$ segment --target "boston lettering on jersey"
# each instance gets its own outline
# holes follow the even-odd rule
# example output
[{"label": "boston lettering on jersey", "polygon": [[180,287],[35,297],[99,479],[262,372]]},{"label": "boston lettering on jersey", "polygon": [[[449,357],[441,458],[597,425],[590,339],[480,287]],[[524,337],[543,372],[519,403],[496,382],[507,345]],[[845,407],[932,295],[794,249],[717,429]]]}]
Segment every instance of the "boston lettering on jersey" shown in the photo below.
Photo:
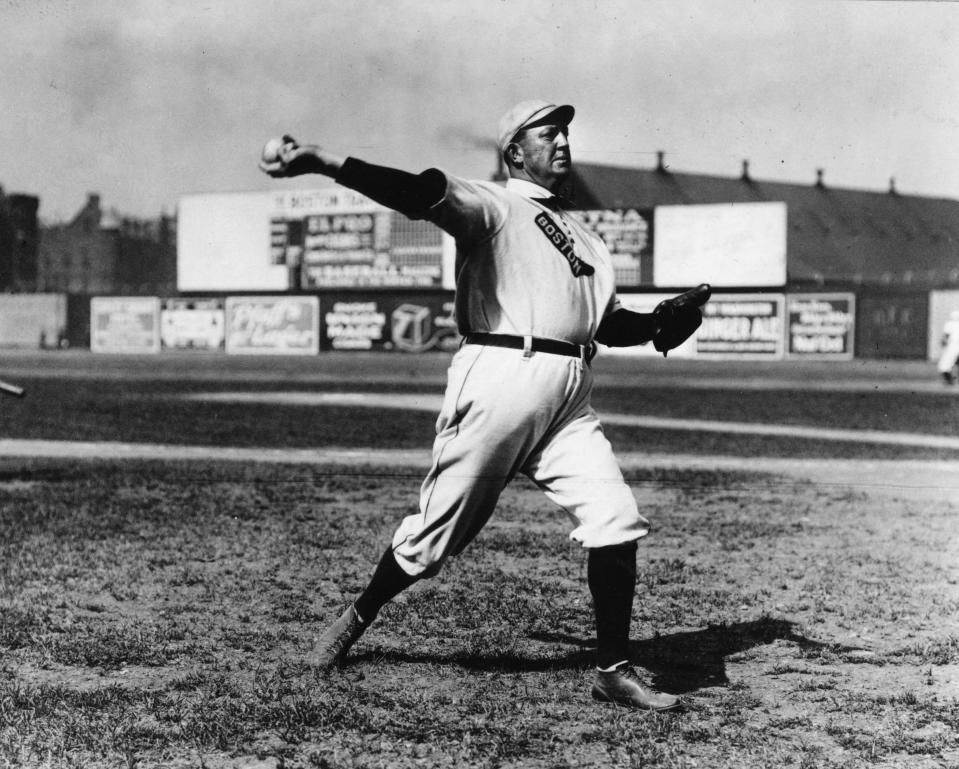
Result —
[{"label": "boston lettering on jersey", "polygon": [[570,266],[573,275],[578,278],[583,275],[589,276],[594,274],[594,268],[578,257],[574,252],[573,246],[562,230],[546,212],[540,212],[535,218],[535,223],[565,258]]}]

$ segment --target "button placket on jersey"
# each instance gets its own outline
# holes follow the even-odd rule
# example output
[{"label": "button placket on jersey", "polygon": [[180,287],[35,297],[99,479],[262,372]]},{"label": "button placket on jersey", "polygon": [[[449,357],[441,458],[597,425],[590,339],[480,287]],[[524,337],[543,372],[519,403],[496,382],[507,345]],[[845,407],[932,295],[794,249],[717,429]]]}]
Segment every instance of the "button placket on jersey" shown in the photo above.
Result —
[{"label": "button placket on jersey", "polygon": [[579,255],[576,250],[576,238],[573,237],[573,228],[569,226],[569,222],[563,213],[563,209],[557,206],[554,211],[561,227],[569,240],[570,249],[575,257],[585,264],[589,265],[589,262]]},{"label": "button placket on jersey", "polygon": [[569,241],[573,255],[581,259],[576,250],[576,241],[569,223],[565,217],[562,209],[557,206],[555,212],[560,223]]}]

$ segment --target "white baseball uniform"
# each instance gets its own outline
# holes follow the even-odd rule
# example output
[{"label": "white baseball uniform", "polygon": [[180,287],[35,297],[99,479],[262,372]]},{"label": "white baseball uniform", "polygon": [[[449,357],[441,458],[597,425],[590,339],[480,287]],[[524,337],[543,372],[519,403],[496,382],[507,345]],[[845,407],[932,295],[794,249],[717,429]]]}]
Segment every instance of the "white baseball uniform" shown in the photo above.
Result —
[{"label": "white baseball uniform", "polygon": [[[491,182],[467,181],[446,174],[446,193],[426,217],[453,236],[457,243],[455,311],[460,334],[505,334],[522,338],[524,350],[467,343],[452,358],[444,401],[437,421],[432,466],[422,486],[418,513],[403,518],[391,542],[396,560],[410,576],[436,573],[445,558],[461,551],[487,522],[504,487],[517,472],[523,472],[571,517],[574,527],[569,537],[589,549],[634,541],[648,533],[648,521],[641,516],[590,402],[593,379],[587,351],[604,316],[618,307],[611,256],[603,243],[572,217],[534,200],[553,197],[549,191],[529,182],[511,178],[505,188]],[[582,346],[577,357],[533,350],[533,338],[557,340]]]},{"label": "white baseball uniform", "polygon": [[953,311],[950,315],[949,319],[945,324],[943,330],[943,337],[944,345],[937,366],[939,372],[943,374],[949,374],[956,365],[959,360],[959,311]]}]

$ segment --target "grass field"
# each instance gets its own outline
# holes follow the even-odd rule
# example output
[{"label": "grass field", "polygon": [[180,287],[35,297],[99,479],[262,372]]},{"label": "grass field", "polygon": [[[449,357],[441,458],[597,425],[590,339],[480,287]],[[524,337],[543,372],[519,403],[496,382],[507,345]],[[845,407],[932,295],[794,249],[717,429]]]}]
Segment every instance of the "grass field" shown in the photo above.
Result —
[{"label": "grass field", "polygon": [[[594,704],[588,694],[593,636],[584,553],[567,540],[568,523],[529,482],[517,481],[507,491],[493,520],[461,558],[387,607],[340,672],[320,676],[302,662],[313,635],[362,587],[398,519],[415,504],[424,467],[418,464],[312,464],[218,461],[215,447],[429,448],[433,416],[419,410],[200,402],[183,397],[203,392],[442,392],[443,356],[321,356],[321,360],[257,360],[208,356],[101,357],[80,353],[8,356],[1,375],[29,388],[27,399],[0,401],[0,438],[153,442],[210,446],[209,458],[187,462],[122,460],[107,454],[74,459],[0,457],[0,767],[783,767],[959,767],[959,504],[947,493],[930,496],[765,473],[761,459],[772,457],[870,463],[879,459],[956,465],[959,450],[621,426],[607,430],[619,452],[700,457],[689,465],[630,462],[626,474],[655,530],[642,545],[632,636],[634,660],[659,688],[682,694],[689,706],[681,715],[650,715]],[[959,434],[959,396],[936,387],[930,365],[882,362],[810,365],[636,361],[598,360],[597,409],[636,414],[945,436]],[[708,465],[713,454],[743,462]]]}]

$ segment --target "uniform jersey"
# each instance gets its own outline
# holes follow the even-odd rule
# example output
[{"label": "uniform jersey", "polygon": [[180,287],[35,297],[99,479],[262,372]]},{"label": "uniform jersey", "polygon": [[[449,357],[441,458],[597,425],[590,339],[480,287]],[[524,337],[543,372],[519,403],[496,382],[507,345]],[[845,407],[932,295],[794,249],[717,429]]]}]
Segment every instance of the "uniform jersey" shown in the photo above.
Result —
[{"label": "uniform jersey", "polygon": [[504,187],[491,182],[467,181],[446,174],[446,195],[427,213],[427,218],[455,238],[457,249],[455,268],[456,285],[455,316],[460,334],[484,332],[541,337],[585,345],[590,344],[604,316],[618,307],[612,259],[604,243],[567,212],[555,211],[537,200],[553,197],[548,190],[525,180],[510,179]]}]

